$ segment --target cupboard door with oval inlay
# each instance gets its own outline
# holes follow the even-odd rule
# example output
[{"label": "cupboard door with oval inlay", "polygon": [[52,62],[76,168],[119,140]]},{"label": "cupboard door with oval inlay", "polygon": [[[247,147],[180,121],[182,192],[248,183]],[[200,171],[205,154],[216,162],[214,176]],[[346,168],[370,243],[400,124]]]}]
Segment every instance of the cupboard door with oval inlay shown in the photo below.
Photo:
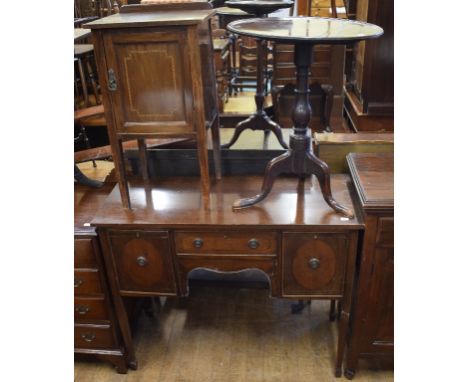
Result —
[{"label": "cupboard door with oval inlay", "polygon": [[288,296],[339,296],[343,295],[344,279],[347,251],[347,236],[339,234],[313,233],[283,233],[282,255],[283,267],[283,295]]},{"label": "cupboard door with oval inlay", "polygon": [[136,31],[130,31],[104,34],[104,40],[106,51],[107,77],[107,84],[113,107],[113,111],[116,124],[116,131],[120,134],[174,134],[195,133],[194,125],[192,119],[193,107],[191,68],[187,53],[188,49],[187,34],[182,28],[172,27],[162,28],[140,29]]},{"label": "cupboard door with oval inlay", "polygon": [[176,295],[176,289],[174,271],[170,251],[169,237],[167,232],[163,231],[159,232],[123,231],[116,231],[109,235],[111,247],[120,285],[120,289],[123,293],[128,292],[135,292],[132,294],[138,294],[138,292],[154,292],[155,294],[172,295]]}]

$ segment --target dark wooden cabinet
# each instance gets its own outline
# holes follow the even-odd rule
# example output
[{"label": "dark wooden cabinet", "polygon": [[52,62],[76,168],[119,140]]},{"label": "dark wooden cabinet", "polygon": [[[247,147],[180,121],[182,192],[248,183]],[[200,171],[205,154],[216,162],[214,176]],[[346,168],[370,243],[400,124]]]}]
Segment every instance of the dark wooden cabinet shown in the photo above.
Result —
[{"label": "dark wooden cabinet", "polygon": [[92,36],[101,83],[107,126],[123,205],[130,209],[131,203],[125,170],[122,142],[129,139],[138,139],[141,162],[141,173],[146,180],[148,173],[145,139],[150,138],[182,137],[196,139],[202,188],[206,194],[210,188],[206,129],[211,127],[216,177],[221,178],[220,163],[219,122],[210,20],[215,13],[208,5],[199,3],[203,9],[169,9],[155,5],[122,7],[120,13],[90,23],[85,26],[92,29]]},{"label": "dark wooden cabinet", "polygon": [[[235,212],[231,207],[234,201],[258,188],[262,180],[260,176],[241,177],[226,177],[214,186],[209,200],[205,200],[197,188],[195,179],[175,177],[160,180],[151,187],[136,183],[131,184],[135,208],[130,212],[123,210],[119,202],[120,197],[118,189],[114,190],[92,223],[98,229],[119,323],[123,329],[123,337],[131,359],[135,360],[129,322],[121,297],[172,295],[185,296],[189,295],[188,282],[190,272],[201,268],[217,272],[234,272],[258,270],[264,273],[269,280],[272,297],[340,300],[343,312],[339,327],[336,374],[341,375],[341,366],[350,309],[358,235],[362,228],[359,218],[345,219],[331,211],[322,196],[316,179],[311,183],[309,179],[302,185],[307,192],[297,194],[297,179],[279,178],[270,196],[261,207]],[[348,187],[349,179],[346,175],[333,175],[331,184],[338,201],[352,205]],[[151,195],[159,195],[154,200]]]},{"label": "dark wooden cabinet", "polygon": [[357,0],[352,2],[356,13],[356,20],[369,22],[381,26],[384,30],[384,34],[378,39],[359,43],[354,49],[353,66],[349,66],[347,77],[348,84],[345,93],[345,111],[349,120],[356,131],[393,131],[394,96],[394,0],[381,0],[377,1],[365,0]]},{"label": "dark wooden cabinet", "polygon": [[348,155],[347,159],[356,192],[358,196],[358,203],[365,225],[365,230],[362,242],[357,271],[358,275],[357,285],[353,300],[351,327],[347,355],[345,375],[350,379],[354,376],[359,358],[364,357],[379,357],[392,358],[394,349],[393,336],[394,313],[393,309],[394,287],[393,289],[394,264],[393,171],[393,153],[372,154],[360,153],[353,153]]}]

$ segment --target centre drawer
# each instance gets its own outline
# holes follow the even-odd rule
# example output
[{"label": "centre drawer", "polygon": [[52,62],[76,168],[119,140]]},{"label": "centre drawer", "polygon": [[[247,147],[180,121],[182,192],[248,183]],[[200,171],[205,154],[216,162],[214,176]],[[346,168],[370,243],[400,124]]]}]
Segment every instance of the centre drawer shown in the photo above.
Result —
[{"label": "centre drawer", "polygon": [[277,254],[277,236],[275,232],[261,231],[240,231],[235,232],[227,231],[209,232],[196,231],[192,232],[175,232],[176,253],[183,253],[224,254]]}]

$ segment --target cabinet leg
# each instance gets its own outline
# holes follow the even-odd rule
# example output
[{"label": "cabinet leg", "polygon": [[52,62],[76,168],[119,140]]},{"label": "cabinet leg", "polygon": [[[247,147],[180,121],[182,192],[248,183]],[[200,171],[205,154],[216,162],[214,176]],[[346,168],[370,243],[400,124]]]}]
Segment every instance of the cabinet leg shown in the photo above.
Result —
[{"label": "cabinet leg", "polygon": [[337,353],[335,372],[336,374],[338,370],[341,377],[341,373],[343,360],[346,337],[347,332],[349,323],[349,314],[346,312],[342,312],[344,313],[342,318],[339,322],[338,344]]}]

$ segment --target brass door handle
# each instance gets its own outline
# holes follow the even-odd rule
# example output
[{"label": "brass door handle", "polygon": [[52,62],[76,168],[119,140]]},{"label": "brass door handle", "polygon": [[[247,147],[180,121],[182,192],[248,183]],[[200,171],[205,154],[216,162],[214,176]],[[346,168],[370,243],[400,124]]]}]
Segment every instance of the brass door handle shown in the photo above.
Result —
[{"label": "brass door handle", "polygon": [[82,333],[81,336],[82,339],[87,342],[91,342],[95,339],[95,335],[94,333],[86,332],[87,333]]},{"label": "brass door handle", "polygon": [[89,311],[90,310],[88,306],[83,305],[79,305],[75,307],[75,310],[78,314],[83,315],[87,314]]},{"label": "brass door handle", "polygon": [[316,258],[311,258],[308,262],[309,266],[313,269],[314,269],[314,270],[319,268],[320,264],[320,260]]},{"label": "brass door handle", "polygon": [[148,263],[148,261],[146,257],[144,256],[139,256],[136,260],[137,264],[142,267],[146,266]]},{"label": "brass door handle", "polygon": [[193,240],[193,244],[195,248],[201,248],[203,245],[203,240],[199,238],[197,238]]},{"label": "brass door handle", "polygon": [[256,239],[252,239],[248,241],[248,247],[252,249],[257,249],[260,245],[259,241]]}]

